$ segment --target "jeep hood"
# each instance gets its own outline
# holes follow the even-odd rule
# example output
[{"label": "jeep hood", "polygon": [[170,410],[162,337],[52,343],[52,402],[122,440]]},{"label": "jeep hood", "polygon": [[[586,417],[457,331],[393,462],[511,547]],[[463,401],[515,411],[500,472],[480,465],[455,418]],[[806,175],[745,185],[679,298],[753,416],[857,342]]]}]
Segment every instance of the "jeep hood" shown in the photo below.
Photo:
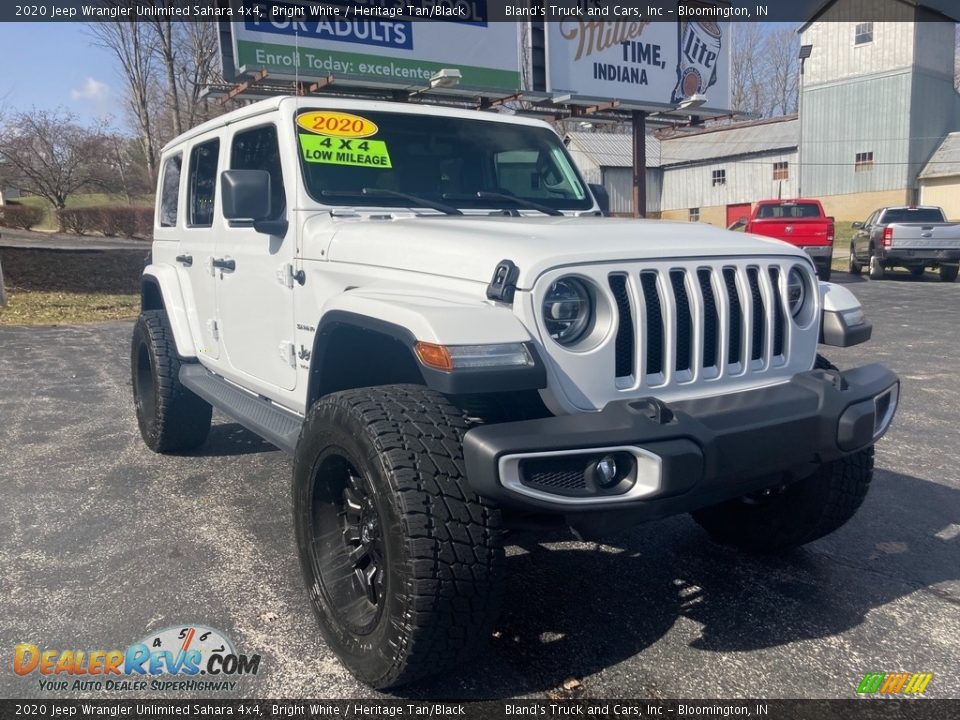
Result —
[{"label": "jeep hood", "polygon": [[789,244],[767,238],[728,231],[697,223],[693,223],[587,217],[559,217],[447,216],[439,215],[385,219],[348,219],[334,232],[327,256],[329,261],[385,267],[486,283],[491,280],[496,264],[505,259],[511,260],[521,269],[517,288],[530,289],[540,274],[555,267],[650,259],[733,256],[788,255],[805,257],[801,252]]}]

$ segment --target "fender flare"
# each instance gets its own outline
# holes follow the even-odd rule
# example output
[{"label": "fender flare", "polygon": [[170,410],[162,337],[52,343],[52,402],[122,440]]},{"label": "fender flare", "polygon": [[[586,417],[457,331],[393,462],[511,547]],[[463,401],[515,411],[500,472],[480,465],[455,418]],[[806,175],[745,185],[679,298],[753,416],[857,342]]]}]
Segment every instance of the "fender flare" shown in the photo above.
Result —
[{"label": "fender flare", "polygon": [[182,359],[191,359],[196,357],[196,347],[189,323],[178,274],[175,268],[165,265],[152,264],[145,267],[141,280],[141,309],[156,309],[147,307],[147,286],[152,285],[158,293],[172,330],[178,355]]},{"label": "fender flare", "polygon": [[[862,305],[851,291],[840,285],[828,282],[819,282],[822,310],[819,342],[830,346],[847,347],[868,341],[872,334],[872,325],[862,315]],[[856,314],[857,309],[861,311],[861,322],[854,325],[849,324],[850,314]]]},{"label": "fender flare", "polygon": [[[546,369],[533,344],[524,330],[525,340],[516,339],[516,327],[504,342],[524,342],[534,364],[526,367],[502,367],[467,369],[445,372],[424,366],[416,357],[414,347],[418,340],[439,343],[443,339],[421,327],[420,331],[428,337],[417,337],[410,328],[369,314],[340,309],[328,309],[322,316],[315,330],[308,384],[306,408],[310,407],[322,395],[321,374],[325,359],[331,350],[331,339],[337,330],[345,327],[375,333],[398,343],[407,350],[420,373],[425,386],[445,394],[508,392],[544,389],[547,384]],[[512,313],[508,313],[510,320],[523,328]],[[444,344],[470,344],[472,343],[451,341]],[[429,317],[420,316],[424,323],[429,324]]]}]

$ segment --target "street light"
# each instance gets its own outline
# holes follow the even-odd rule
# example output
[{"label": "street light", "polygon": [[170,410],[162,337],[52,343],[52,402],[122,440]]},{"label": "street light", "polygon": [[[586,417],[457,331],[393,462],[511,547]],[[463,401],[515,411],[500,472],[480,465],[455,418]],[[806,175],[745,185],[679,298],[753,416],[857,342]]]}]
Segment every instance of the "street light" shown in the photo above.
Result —
[{"label": "street light", "polygon": [[704,94],[695,93],[686,97],[677,105],[675,109],[680,111],[698,108],[707,102],[707,98]]}]

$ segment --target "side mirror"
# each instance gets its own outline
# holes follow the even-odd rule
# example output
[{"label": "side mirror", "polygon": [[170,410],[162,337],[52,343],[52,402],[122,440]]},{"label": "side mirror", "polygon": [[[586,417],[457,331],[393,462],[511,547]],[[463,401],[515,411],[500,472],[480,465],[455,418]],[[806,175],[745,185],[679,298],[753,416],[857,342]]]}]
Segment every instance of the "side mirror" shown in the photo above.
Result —
[{"label": "side mirror", "polygon": [[221,173],[221,191],[223,214],[228,221],[252,222],[254,229],[263,233],[280,236],[285,235],[288,225],[286,219],[271,219],[271,175],[265,170],[226,170]]},{"label": "side mirror", "polygon": [[601,211],[604,216],[610,216],[610,204],[609,195],[605,188],[602,184],[589,184],[589,189],[594,196]]},{"label": "side mirror", "polygon": [[853,229],[859,229],[863,227],[863,223],[859,221],[854,221],[851,225]]},{"label": "side mirror", "polygon": [[742,225],[744,226],[748,224],[748,219],[746,216],[742,216],[738,219],[737,223],[738,225]]}]

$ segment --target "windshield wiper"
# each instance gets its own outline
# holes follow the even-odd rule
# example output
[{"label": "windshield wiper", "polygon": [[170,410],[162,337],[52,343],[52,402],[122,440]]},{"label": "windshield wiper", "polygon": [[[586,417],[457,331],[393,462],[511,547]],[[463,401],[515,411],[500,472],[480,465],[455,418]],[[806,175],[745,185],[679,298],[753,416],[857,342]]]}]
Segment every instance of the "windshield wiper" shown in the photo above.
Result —
[{"label": "windshield wiper", "polygon": [[404,199],[409,201],[438,211],[448,215],[464,215],[460,210],[452,206],[414,195],[388,189],[365,187],[359,193],[354,191],[339,191],[327,190],[321,191],[321,195],[333,197],[363,196],[378,197],[394,197]]},{"label": "windshield wiper", "polygon": [[563,216],[563,213],[557,209],[546,206],[527,199],[503,193],[488,191],[477,191],[476,193],[468,194],[444,194],[443,199],[471,199],[475,198],[484,199],[494,199],[510,201],[520,206],[538,211],[551,216]]}]

